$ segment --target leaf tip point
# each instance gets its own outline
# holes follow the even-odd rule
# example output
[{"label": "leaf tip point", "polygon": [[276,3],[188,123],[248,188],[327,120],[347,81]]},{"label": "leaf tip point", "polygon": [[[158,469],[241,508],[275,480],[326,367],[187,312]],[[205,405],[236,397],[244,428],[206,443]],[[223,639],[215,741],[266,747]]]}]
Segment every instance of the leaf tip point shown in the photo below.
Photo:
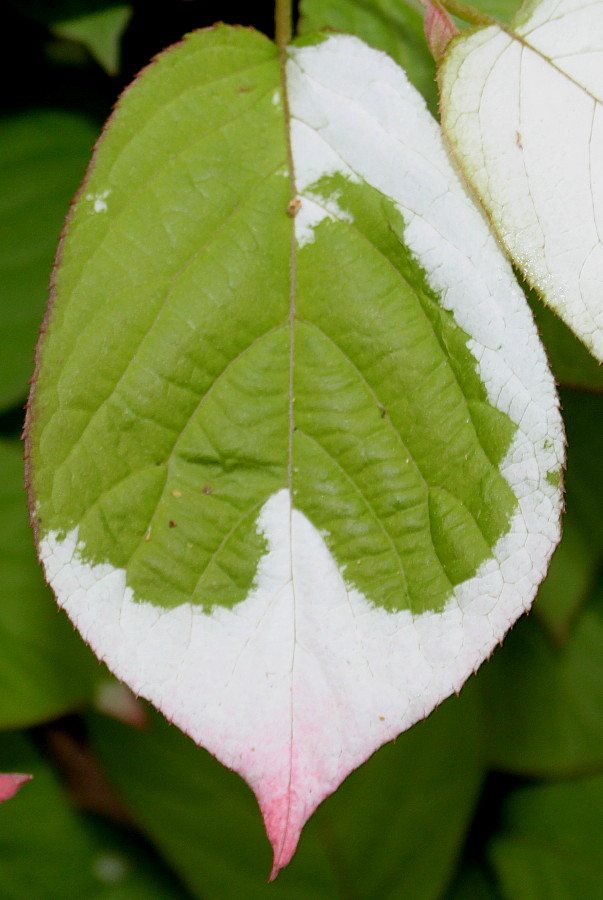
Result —
[{"label": "leaf tip point", "polygon": [[281,870],[289,864],[296,851],[302,830],[309,816],[301,809],[297,807],[288,791],[284,796],[272,798],[266,802],[260,802],[260,807],[267,835],[273,850],[273,860],[268,882],[273,882]]},{"label": "leaf tip point", "polygon": [[429,50],[435,61],[439,65],[451,40],[459,31],[447,11],[439,3],[431,1],[427,4],[424,21],[424,29],[426,40]]},{"label": "leaf tip point", "polygon": [[281,870],[287,866],[291,861],[296,851],[299,838],[298,833],[293,840],[288,840],[279,844],[273,844],[273,860],[271,870],[269,875],[268,882],[271,883],[276,879]]}]

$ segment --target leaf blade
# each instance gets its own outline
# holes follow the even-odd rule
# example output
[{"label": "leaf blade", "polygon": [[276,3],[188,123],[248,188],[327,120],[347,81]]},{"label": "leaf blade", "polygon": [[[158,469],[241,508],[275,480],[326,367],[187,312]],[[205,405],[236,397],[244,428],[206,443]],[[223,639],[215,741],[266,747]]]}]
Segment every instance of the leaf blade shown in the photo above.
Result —
[{"label": "leaf blade", "polygon": [[600,299],[603,280],[602,195],[603,88],[598,61],[603,54],[603,18],[598,0],[567,0],[562,4],[547,1],[527,4],[517,13],[511,31],[495,25],[460,36],[451,44],[439,72],[443,129],[462,170],[482,203],[506,249],[527,280],[571,328],[600,362],[603,358],[603,309]]},{"label": "leaf blade", "polygon": [[[59,598],[86,638],[117,673],[250,784],[259,800],[275,852],[275,872],[292,857],[303,824],[321,800],[380,745],[411,725],[462,684],[531,600],[559,534],[559,478],[564,442],[553,383],[527,308],[509,267],[451,170],[434,122],[393,62],[352,38],[307,39],[291,51],[287,77],[291,121],[285,122],[276,49],[257,34],[223,27],[196,34],[167,54],[124,98],[72,217],[32,405],[33,492],[42,522],[41,557]],[[284,124],[288,124],[300,209],[291,217]],[[93,328],[123,315],[101,357]],[[175,293],[162,271],[177,272],[187,269]],[[215,241],[208,264],[195,268],[208,242]],[[459,241],[459,221],[478,249]],[[139,168],[133,160],[151,143]]]}]

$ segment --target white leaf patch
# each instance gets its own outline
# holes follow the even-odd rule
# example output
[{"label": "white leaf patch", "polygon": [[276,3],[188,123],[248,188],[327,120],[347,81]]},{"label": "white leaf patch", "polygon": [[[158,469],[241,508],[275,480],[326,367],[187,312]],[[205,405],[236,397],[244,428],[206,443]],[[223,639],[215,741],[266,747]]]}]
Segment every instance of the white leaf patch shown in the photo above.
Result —
[{"label": "white leaf patch", "polygon": [[292,858],[303,825],[319,803],[380,746],[413,724],[464,683],[532,601],[558,539],[561,502],[558,474],[563,463],[564,441],[554,384],[527,305],[489,228],[464,191],[449,162],[438,129],[421,98],[392,60],[355,39],[338,35],[319,44],[292,50],[288,71],[292,148],[301,208],[294,221],[300,247],[316,238],[321,219],[343,215],[335,202],[324,206],[312,186],[334,171],[370,184],[396,203],[407,224],[405,238],[446,307],[471,337],[469,345],[490,401],[519,426],[500,469],[518,500],[509,528],[474,577],[457,586],[442,610],[413,616],[409,611],[388,613],[347,583],[319,530],[292,504],[286,489],[266,500],[256,525],[268,544],[249,595],[232,609],[215,607],[210,614],[188,603],[166,610],[133,596],[123,569],[88,563],[76,529],[65,537],[49,534],[40,542],[40,554],[58,599],[98,655],[125,681],[225,764],[240,773],[256,792],[274,849],[274,874]]},{"label": "white leaf patch", "polygon": [[466,178],[480,198],[508,252],[533,287],[566,322],[600,361],[603,356],[603,0],[545,0],[529,4],[518,14],[511,32],[495,25],[456,39],[450,44],[439,72],[443,129]]}]

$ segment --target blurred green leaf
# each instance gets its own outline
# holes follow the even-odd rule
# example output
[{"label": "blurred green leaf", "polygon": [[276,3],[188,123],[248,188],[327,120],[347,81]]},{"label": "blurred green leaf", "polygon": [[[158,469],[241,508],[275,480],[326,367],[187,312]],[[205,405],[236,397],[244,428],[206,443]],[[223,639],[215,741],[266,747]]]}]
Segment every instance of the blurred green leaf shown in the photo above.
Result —
[{"label": "blurred green leaf", "polygon": [[554,374],[558,384],[595,391],[603,391],[603,368],[580,341],[558,316],[528,289],[523,285],[532,310]]},{"label": "blurred green leaf", "polygon": [[33,547],[33,536],[28,526],[20,447],[0,442],[0,564],[2,575],[0,594],[0,728],[10,728],[33,724],[52,718],[85,703],[90,699],[99,668],[98,663],[75,632],[65,616],[57,608],[51,591],[45,584]]},{"label": "blurred green leaf", "polygon": [[471,5],[475,8],[492,16],[502,22],[510,22],[516,12],[522,4],[522,0],[475,0]]},{"label": "blurred green leaf", "polygon": [[131,6],[125,5],[120,5],[61,22],[57,22],[52,26],[52,30],[57,36],[79,42],[85,46],[91,54],[110,75],[116,75],[119,69],[120,49],[121,40],[133,13]]},{"label": "blurred green leaf", "polygon": [[301,0],[299,33],[304,34],[318,29],[327,28],[356,35],[375,48],[386,51],[405,69],[410,80],[424,96],[432,112],[437,110],[437,90],[435,80],[436,70],[434,61],[427,47],[423,30],[423,14],[401,0]]},{"label": "blurred green leaf", "polygon": [[503,646],[484,667],[479,680],[485,699],[489,757],[494,767],[526,775],[556,777],[576,774],[603,765],[603,586],[581,612],[566,643],[561,648],[553,645],[536,619],[524,617],[507,637]]},{"label": "blurred green leaf", "polygon": [[46,300],[51,269],[57,242],[70,200],[84,173],[95,137],[95,129],[86,119],[70,113],[48,111],[27,113],[0,120],[0,411],[24,400],[33,369],[34,347]]},{"label": "blurred green leaf", "polygon": [[603,502],[603,470],[600,463],[603,458],[603,396],[565,389],[561,394],[568,444],[568,465],[565,477],[566,489],[565,499],[566,511],[563,522],[563,538],[555,555],[546,578],[541,587],[534,610],[553,638],[560,643],[567,638],[574,618],[592,586],[603,559],[603,518],[600,513]]},{"label": "blurred green leaf", "polygon": [[104,766],[144,829],[185,881],[204,900],[222,900],[229,896],[291,900],[360,897],[364,900],[437,900],[450,879],[480,788],[483,773],[477,700],[474,689],[467,687],[460,699],[449,700],[431,716],[379,752],[328,799],[306,827],[296,858],[272,886],[265,883],[270,865],[269,849],[254,798],[243,783],[154,713],[150,730],[143,733],[98,715],[90,716],[92,743]]},{"label": "blurred green leaf", "polygon": [[568,447],[568,466],[565,478],[567,497],[571,498],[582,524],[584,540],[593,548],[603,546],[603,518],[601,511],[603,500],[603,469],[601,464],[603,457],[603,395],[565,389],[560,391],[560,395],[566,428]]},{"label": "blurred green leaf", "polygon": [[568,498],[568,507],[563,522],[563,535],[561,543],[556,551],[546,577],[540,588],[534,611],[547,630],[550,636],[557,644],[561,644],[568,638],[574,620],[591,587],[600,562],[600,553],[594,552],[585,541],[580,517],[573,509],[571,494]]},{"label": "blurred green leaf", "polygon": [[54,773],[30,741],[19,734],[0,735],[0,769],[5,770],[20,769],[34,774],[32,782],[24,786],[16,797],[0,807],[0,881],[3,900],[127,900],[186,900],[187,895],[175,886],[173,879],[123,831],[74,812]]},{"label": "blurred green leaf", "polygon": [[575,622],[601,563],[603,546],[603,521],[600,513],[603,496],[603,396],[565,389],[561,396],[569,444],[564,536],[534,607],[535,614],[559,646],[553,646],[535,620],[521,621],[479,679],[486,689],[491,755],[494,764],[502,768],[527,774],[565,774],[603,763],[603,627],[601,590]]},{"label": "blurred green leaf", "polygon": [[490,856],[499,876],[504,900],[599,900],[603,883],[603,856],[600,851],[603,840],[603,775],[579,781],[521,789],[511,796],[503,811],[503,834],[492,841]]},{"label": "blurred green leaf", "polygon": [[469,864],[462,868],[451,890],[445,896],[445,900],[498,900],[499,896],[494,886],[490,881],[485,873],[481,868],[474,864]]},{"label": "blurred green leaf", "polygon": [[99,11],[115,5],[115,0],[10,0],[10,4],[23,15],[37,22],[46,25]]}]

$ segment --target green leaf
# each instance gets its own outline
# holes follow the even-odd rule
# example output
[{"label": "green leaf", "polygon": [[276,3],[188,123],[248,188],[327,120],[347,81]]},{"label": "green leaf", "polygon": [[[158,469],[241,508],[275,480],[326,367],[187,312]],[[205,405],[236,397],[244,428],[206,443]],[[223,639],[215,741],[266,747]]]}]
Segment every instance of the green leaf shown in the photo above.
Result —
[{"label": "green leaf", "polygon": [[132,7],[128,5],[119,5],[82,16],[53,24],[52,30],[57,36],[80,42],[87,48],[92,55],[110,75],[115,75],[119,70],[120,43],[133,12]]},{"label": "green leaf", "polygon": [[423,14],[407,3],[396,0],[301,0],[299,30],[302,35],[319,29],[326,28],[358,36],[371,46],[388,53],[406,71],[410,81],[422,93],[433,113],[437,108],[437,90],[435,80],[436,70],[434,61],[427,47],[423,30]]},{"label": "green leaf", "polygon": [[559,385],[601,392],[603,388],[603,369],[573,333],[553,311],[542,304],[532,291],[528,291],[527,295],[542,340],[545,346],[555,378]]},{"label": "green leaf", "polygon": [[186,894],[175,886],[173,879],[123,831],[96,822],[93,818],[75,813],[51,768],[28,739],[18,734],[0,735],[0,767],[22,767],[33,773],[33,780],[0,810],[0,877],[3,900],[83,900],[186,900]]},{"label": "green leaf", "polygon": [[510,30],[497,25],[465,32],[450,43],[439,71],[442,123],[449,144],[467,181],[477,195],[507,251],[528,282],[579,337],[599,362],[603,361],[603,127],[603,14],[600,0],[527,0],[515,17]]},{"label": "green leaf", "polygon": [[499,877],[504,900],[569,900],[573,898],[595,898],[599,896],[603,877],[603,859],[599,851],[603,835],[603,776],[599,775],[579,781],[521,789],[511,796],[503,811],[503,834],[493,840],[490,855]]},{"label": "green leaf", "polygon": [[554,646],[534,617],[520,622],[481,673],[480,682],[484,693],[490,761],[494,767],[526,775],[558,777],[584,772],[603,765],[603,682],[601,678],[603,663],[603,590],[600,586],[573,626],[573,630],[562,647]]},{"label": "green leaf", "polygon": [[31,531],[28,527],[20,447],[0,442],[0,564],[2,571],[2,591],[0,595],[0,728],[11,728],[34,724],[60,715],[86,703],[90,699],[98,667],[96,661],[77,638],[65,616],[57,610],[51,591],[45,585],[41,569],[36,561]]},{"label": "green leaf", "polygon": [[554,556],[547,575],[540,588],[534,610],[535,614],[548,631],[551,638],[559,645],[563,644],[569,635],[574,621],[593,584],[601,559],[601,545],[594,553],[584,535],[584,526],[578,514],[576,514],[570,497],[570,504],[564,516],[562,540]]},{"label": "green leaf", "polygon": [[206,754],[200,754],[191,742],[154,714],[149,731],[141,732],[96,715],[89,718],[93,746],[105,769],[151,839],[197,896],[210,900],[243,896],[252,900],[271,897],[275,900],[318,900],[325,897],[344,900],[351,892],[365,900],[380,900],[384,897],[419,900],[436,900],[448,882],[477,798],[482,777],[481,734],[475,722],[479,715],[474,691],[467,688],[460,699],[449,700],[429,719],[384,748],[345,783],[329,805],[323,808],[306,829],[297,858],[273,886],[263,884],[267,861],[264,838],[250,793]]},{"label": "green leaf", "polygon": [[263,811],[278,870],[292,855],[301,827],[320,801],[376,749],[421,718],[465,681],[531,601],[558,538],[563,437],[554,385],[530,315],[509,265],[449,164],[437,125],[394,61],[350,36],[309,37],[290,49],[282,72],[277,47],[253,31],[222,26],[196,33],[163,55],[126,93],[100,144],[64,241],[29,417],[32,494],[40,529],[40,554],[60,602],[109,668],[252,785]]},{"label": "green leaf", "polygon": [[521,5],[521,0],[477,0],[477,2],[472,3],[471,6],[503,22],[510,22]]},{"label": "green leaf", "polygon": [[94,127],[81,117],[70,113],[45,111],[25,113],[0,121],[0,411],[25,399],[33,363],[35,343],[44,306],[56,244],[68,207],[70,198],[82,177],[95,136]]},{"label": "green leaf", "polygon": [[11,4],[17,8],[21,14],[48,27],[59,21],[64,21],[90,14],[115,6],[115,0],[10,0]]},{"label": "green leaf", "polygon": [[603,541],[603,520],[601,516],[601,504],[603,497],[603,474],[601,468],[601,455],[603,451],[603,395],[578,391],[564,390],[561,394],[562,404],[566,414],[566,427],[571,456],[565,477],[568,493],[576,510],[579,514],[583,529],[583,540],[589,548],[601,548]]},{"label": "green leaf", "polygon": [[563,520],[563,538],[554,556],[548,573],[539,591],[535,612],[558,643],[562,643],[568,635],[577,612],[593,586],[603,558],[603,522],[600,511],[603,500],[603,474],[600,461],[603,457],[603,397],[565,389],[562,393],[562,403],[565,414],[567,437],[570,450],[565,478],[565,514]]},{"label": "green leaf", "polygon": [[499,900],[499,895],[495,887],[482,869],[476,865],[472,864],[466,864],[462,868],[451,890],[445,896],[445,900]]}]

